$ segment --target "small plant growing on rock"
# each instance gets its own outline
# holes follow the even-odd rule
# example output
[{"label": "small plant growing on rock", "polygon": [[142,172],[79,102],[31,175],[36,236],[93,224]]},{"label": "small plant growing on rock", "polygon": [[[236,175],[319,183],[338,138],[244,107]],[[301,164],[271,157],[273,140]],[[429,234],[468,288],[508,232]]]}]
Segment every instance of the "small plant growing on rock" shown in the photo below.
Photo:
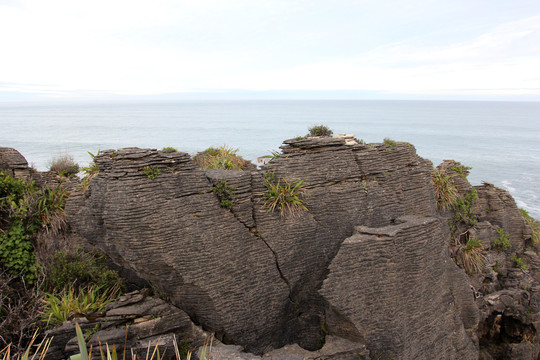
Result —
[{"label": "small plant growing on rock", "polygon": [[528,270],[527,269],[527,266],[523,260],[524,259],[522,259],[516,255],[515,255],[511,257],[511,260],[515,262],[514,263],[524,271]]},{"label": "small plant growing on rock", "polygon": [[437,205],[439,209],[447,209],[451,207],[458,198],[458,191],[452,181],[451,176],[447,174],[443,171],[435,170],[432,173],[432,181],[435,186],[435,193],[437,201]]},{"label": "small plant growing on rock", "polygon": [[195,155],[194,160],[204,169],[214,169],[237,170],[245,170],[250,164],[250,162],[245,160],[240,156],[236,155],[239,150],[225,145],[216,149],[212,147],[205,150]]},{"label": "small plant growing on rock", "polygon": [[266,163],[274,160],[282,156],[282,154],[277,151],[272,151],[270,155],[265,155],[257,158],[257,161],[260,163]]},{"label": "small plant growing on rock", "polygon": [[498,228],[497,231],[498,237],[494,239],[494,245],[499,248],[503,250],[507,250],[507,249],[511,248],[511,244],[509,240],[509,235],[505,232],[503,228]]},{"label": "small plant growing on rock", "polygon": [[453,204],[453,208],[455,215],[454,220],[457,222],[463,222],[471,227],[477,224],[478,220],[477,215],[473,213],[473,206],[474,200],[478,199],[477,189],[473,188],[470,192],[464,195],[464,197],[458,197],[456,201]]},{"label": "small plant growing on rock", "polygon": [[164,147],[162,150],[162,151],[167,152],[178,152],[178,150],[176,148],[172,147]]},{"label": "small plant growing on rock", "polygon": [[485,257],[482,243],[475,238],[469,238],[465,246],[460,249],[459,256],[462,262],[464,268],[467,273],[474,273],[480,271],[485,262]]},{"label": "small plant growing on rock", "polygon": [[520,209],[522,216],[525,220],[526,224],[530,226],[532,230],[531,239],[533,245],[538,245],[540,242],[540,223],[529,215],[529,214],[526,210],[522,209]]},{"label": "small plant growing on rock", "polygon": [[459,174],[459,176],[465,179],[466,179],[469,173],[469,170],[473,169],[471,168],[473,167],[465,166],[460,164],[460,165],[453,166],[449,169],[453,170]]},{"label": "small plant growing on rock", "polygon": [[230,209],[234,206],[234,196],[233,192],[237,189],[229,186],[225,180],[221,180],[211,189],[217,196],[220,201],[220,207]]},{"label": "small plant growing on rock", "polygon": [[304,194],[305,190],[302,186],[304,180],[299,180],[291,184],[285,179],[281,178],[276,181],[274,172],[267,172],[265,175],[265,185],[268,191],[263,194],[263,199],[265,199],[263,207],[267,208],[267,212],[272,212],[276,210],[279,210],[281,216],[288,214],[295,215],[302,211],[307,211],[308,209],[305,205]]},{"label": "small plant growing on rock", "polygon": [[43,320],[49,324],[58,326],[76,316],[84,316],[91,313],[103,311],[106,305],[116,299],[120,292],[120,287],[116,287],[110,288],[106,291],[96,286],[92,286],[85,289],[76,290],[70,287],[65,289],[58,294],[52,293],[48,293],[44,299],[43,316]]},{"label": "small plant growing on rock", "polygon": [[161,170],[156,166],[147,166],[143,168],[143,170],[144,174],[150,179],[152,180],[156,178],[161,174]]},{"label": "small plant growing on rock", "polygon": [[50,161],[50,165],[49,167],[50,171],[64,177],[72,177],[76,175],[79,171],[79,165],[76,163],[71,155],[65,154],[67,155],[62,155],[54,158]]},{"label": "small plant growing on rock", "polygon": [[315,137],[330,137],[333,135],[333,131],[328,127],[324,125],[315,125],[308,129],[309,132],[308,136]]},{"label": "small plant growing on rock", "polygon": [[392,147],[396,147],[398,144],[398,142],[389,138],[384,138],[383,142],[384,144]]}]

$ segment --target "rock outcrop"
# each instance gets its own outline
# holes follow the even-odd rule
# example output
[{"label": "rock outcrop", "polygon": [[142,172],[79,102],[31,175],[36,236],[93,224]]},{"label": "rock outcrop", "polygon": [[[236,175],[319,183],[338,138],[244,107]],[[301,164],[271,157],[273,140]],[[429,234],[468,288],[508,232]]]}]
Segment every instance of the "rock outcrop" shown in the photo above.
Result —
[{"label": "rock outcrop", "polygon": [[[72,242],[104,252],[128,277],[151,284],[169,297],[173,308],[181,312],[190,331],[199,327],[216,335],[222,360],[229,358],[314,359],[393,358],[484,359],[536,359],[540,351],[537,329],[540,324],[540,263],[531,230],[508,193],[489,184],[472,187],[466,179],[467,169],[454,161],[445,161],[438,169],[450,175],[462,205],[439,210],[432,180],[433,164],[417,155],[412,144],[402,143],[364,145],[347,136],[335,138],[309,138],[284,141],[281,155],[254,171],[203,170],[185,153],[133,148],[104,151],[94,159],[99,171],[87,186],[73,187],[67,206]],[[266,195],[268,182],[301,186],[307,211],[280,214],[269,210]],[[234,199],[229,204],[219,197],[224,190]]]},{"label": "rock outcrop", "polygon": [[[262,171],[242,172],[204,171],[194,164],[187,154],[138,149],[125,149],[104,152],[95,159],[99,172],[85,192],[72,193],[67,209],[75,236],[80,241],[104,251],[121,267],[128,269],[166,293],[174,303],[205,329],[214,332],[222,342],[241,345],[248,351],[259,354],[295,343],[308,350],[316,350],[324,344],[326,335],[339,336],[381,351],[390,341],[376,344],[383,334],[395,334],[396,328],[386,311],[370,313],[371,321],[359,325],[357,315],[342,310],[334,299],[351,299],[358,289],[365,289],[382,275],[379,267],[371,267],[376,263],[385,264],[382,258],[362,263],[361,269],[347,268],[342,277],[360,280],[357,274],[363,274],[363,285],[343,289],[332,271],[340,262],[335,258],[358,226],[384,227],[397,222],[404,215],[430,219],[429,230],[419,230],[423,240],[403,238],[394,253],[388,252],[387,257],[410,253],[386,272],[399,271],[408,282],[406,287],[391,288],[392,278],[388,277],[389,287],[372,298],[375,304],[391,300],[421,298],[416,307],[414,302],[394,310],[415,320],[403,325],[399,342],[415,344],[422,351],[415,353],[396,345],[389,354],[403,359],[412,354],[437,355],[444,358],[477,356],[476,338],[466,331],[472,326],[463,324],[462,315],[477,312],[471,291],[452,293],[455,289],[468,289],[466,276],[460,272],[444,248],[431,179],[432,163],[417,156],[412,145],[345,145],[345,139],[324,138],[286,141],[281,156],[264,166]],[[291,183],[303,179],[308,210],[293,216],[271,212],[264,206],[265,172],[272,172],[275,178]],[[233,209],[222,208],[212,189],[221,180],[226,181],[235,197]],[[161,174],[152,180],[143,172],[146,167],[158,167]],[[410,289],[425,289],[429,280],[439,285],[420,296]],[[426,303],[443,315],[426,317]],[[429,329],[429,336],[417,337],[423,329]],[[425,265],[419,276],[418,262]],[[436,302],[428,297],[436,294]]]}]

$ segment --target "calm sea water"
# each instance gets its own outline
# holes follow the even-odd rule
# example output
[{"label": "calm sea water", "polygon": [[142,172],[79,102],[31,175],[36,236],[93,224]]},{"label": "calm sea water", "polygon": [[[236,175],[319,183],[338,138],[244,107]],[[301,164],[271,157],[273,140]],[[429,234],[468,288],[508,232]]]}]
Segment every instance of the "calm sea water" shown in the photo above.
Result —
[{"label": "calm sea water", "polygon": [[46,170],[51,157],[69,153],[81,164],[86,164],[91,160],[87,152],[96,153],[98,149],[114,149],[132,146],[154,148],[169,146],[193,154],[210,146],[228,145],[239,149],[239,154],[251,160],[278,149],[283,140],[307,133],[307,128],[315,124],[326,124],[337,133],[352,133],[368,142],[381,142],[386,137],[414,144],[420,156],[430,159],[436,166],[444,159],[453,159],[473,168],[469,178],[474,185],[486,180],[510,191],[520,207],[525,208],[536,218],[540,218],[540,102],[470,102],[448,101],[297,101],[201,101],[166,103],[108,104],[0,104],[0,146],[17,148],[38,170]]}]

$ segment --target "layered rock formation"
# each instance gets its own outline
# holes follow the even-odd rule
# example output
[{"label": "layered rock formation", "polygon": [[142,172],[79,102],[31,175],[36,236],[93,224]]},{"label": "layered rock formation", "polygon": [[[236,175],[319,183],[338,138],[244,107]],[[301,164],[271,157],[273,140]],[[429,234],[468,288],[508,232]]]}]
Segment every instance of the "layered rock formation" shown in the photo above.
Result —
[{"label": "layered rock formation", "polygon": [[[438,209],[432,180],[433,164],[417,156],[414,147],[408,143],[363,145],[348,138],[313,138],[284,141],[282,155],[263,166],[261,170],[247,171],[202,170],[184,153],[132,148],[105,151],[95,158],[99,171],[86,188],[73,190],[67,205],[73,242],[105,252],[129,277],[148,282],[167,295],[175,307],[186,313],[195,324],[214,334],[222,343],[239,345],[253,354],[247,357],[296,358],[347,359],[359,356],[401,359],[435,358],[444,359],[502,358],[535,359],[540,350],[538,340],[540,260],[531,241],[532,233],[509,194],[488,184],[473,188],[466,180],[466,169],[456,162],[445,162],[439,169],[451,175],[461,199],[469,199],[465,223],[455,210]],[[302,181],[308,211],[299,211],[296,215],[269,211],[265,199],[267,174],[283,184]],[[477,242],[481,271],[466,273],[463,268]],[[233,196],[232,208],[222,207],[215,189],[225,185]],[[508,235],[508,248],[499,246],[501,229]],[[283,352],[290,344],[298,344],[304,351]],[[527,261],[526,271],[516,259]]]},{"label": "layered rock formation", "polygon": [[[258,354],[296,342],[307,350],[315,350],[323,344],[326,335],[338,335],[398,358],[406,358],[412,354],[426,356],[443,353],[446,358],[477,357],[476,339],[466,335],[470,325],[468,316],[464,327],[462,315],[477,312],[471,291],[457,292],[451,296],[453,289],[467,289],[467,279],[458,270],[445,249],[436,211],[436,203],[430,179],[432,164],[418,157],[411,145],[346,145],[344,139],[328,139],[287,140],[283,148],[283,155],[266,165],[262,171],[245,172],[203,171],[195,165],[187,154],[135,149],[108,150],[95,159],[100,171],[85,192],[72,194],[67,208],[74,232],[81,240],[109,254],[113,260],[161,289],[196,322],[225,342],[243,345],[248,351]],[[380,312],[370,312],[371,322],[359,323],[355,314],[346,312],[334,299],[353,299],[356,290],[367,291],[376,284],[382,273],[375,263],[385,264],[384,258],[374,258],[372,263],[358,260],[357,267],[349,267],[346,274],[334,275],[332,269],[340,269],[341,258],[336,256],[343,248],[344,241],[352,236],[357,226],[384,227],[395,222],[405,214],[424,220],[429,229],[418,227],[418,237],[401,241],[409,245],[383,256],[391,258],[405,251],[408,255],[388,269],[387,275],[399,269],[410,281],[405,288],[376,286],[377,295],[370,299],[374,305],[391,299],[393,305]],[[266,211],[262,195],[266,192],[263,172],[273,172],[276,179],[285,179],[289,182],[304,180],[308,210],[294,217]],[[212,189],[221,180],[227,181],[235,196],[235,204],[230,211],[221,207]],[[392,334],[401,331],[401,343],[409,342],[420,347],[416,353],[398,346],[387,348],[390,340],[379,342],[381,333]],[[400,329],[387,319],[389,308],[414,320]],[[143,169],[154,166],[160,168],[160,175],[154,180],[145,175]],[[342,277],[357,280],[358,284],[347,289],[341,287]],[[408,292],[434,283],[435,276],[439,286],[428,291]],[[422,328],[429,329],[429,336],[416,339]],[[400,297],[417,299],[417,304],[400,301]],[[426,304],[435,314],[426,318]],[[404,280],[395,277],[384,280],[392,283]],[[358,309],[367,304],[355,298]],[[419,273],[418,264],[426,267]]]}]

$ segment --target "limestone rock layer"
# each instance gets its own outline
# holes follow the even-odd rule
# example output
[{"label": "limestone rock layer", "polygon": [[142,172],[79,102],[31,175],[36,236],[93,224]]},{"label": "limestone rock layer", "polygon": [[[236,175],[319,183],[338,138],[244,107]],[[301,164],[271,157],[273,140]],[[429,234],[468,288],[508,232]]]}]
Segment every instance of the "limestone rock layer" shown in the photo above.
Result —
[{"label": "limestone rock layer", "polygon": [[[368,347],[372,355],[382,352],[400,359],[430,358],[465,359],[478,357],[478,343],[475,333],[479,315],[466,276],[453,262],[446,246],[448,234],[442,230],[446,224],[439,221],[431,178],[432,163],[417,156],[412,145],[347,145],[344,139],[286,140],[281,156],[253,172],[202,171],[187,154],[135,148],[106,151],[94,159],[100,171],[86,189],[73,191],[67,206],[74,241],[104,251],[120,267],[160,289],[199,326],[216,334],[223,343],[240,345],[250,352],[260,354],[294,343],[310,351],[318,350],[328,337],[340,337]],[[308,211],[300,211],[296,216],[268,211],[263,195],[266,191],[265,174],[271,172],[276,180],[292,183],[302,180]],[[223,179],[230,186],[234,199],[232,208],[222,207],[214,189]]]}]

